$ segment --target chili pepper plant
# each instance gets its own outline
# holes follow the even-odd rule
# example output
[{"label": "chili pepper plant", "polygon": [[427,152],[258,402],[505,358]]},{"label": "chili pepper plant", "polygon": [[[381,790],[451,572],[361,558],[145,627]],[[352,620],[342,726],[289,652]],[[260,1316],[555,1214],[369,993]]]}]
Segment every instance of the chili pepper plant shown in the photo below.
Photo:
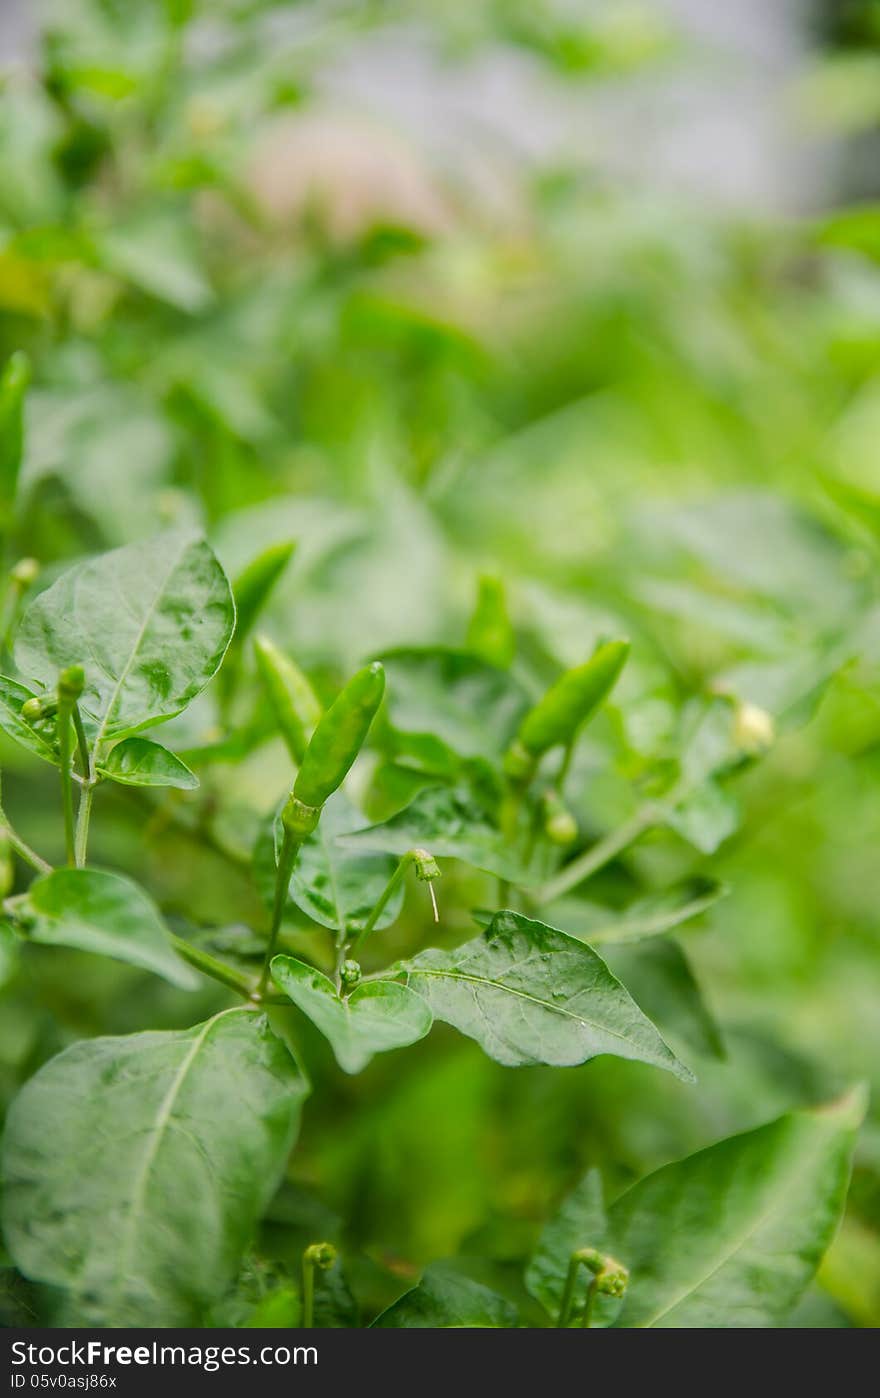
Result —
[{"label": "chili pepper plant", "polygon": [[[566,911],[566,898],[650,827],[680,819],[695,791],[754,762],[766,731],[725,696],[712,697],[693,720],[693,762],[670,784],[657,783],[618,829],[579,849],[578,825],[566,804],[569,770],[585,731],[613,696],[630,651],[625,638],[609,637],[540,694],[530,694],[516,674],[515,639],[499,586],[483,586],[462,649],[411,648],[368,661],[323,708],[307,676],[268,636],[248,634],[292,551],[274,549],[255,558],[232,586],[204,537],[180,529],[88,558],[63,571],[22,608],[11,649],[14,673],[0,680],[0,722],[7,736],[56,770],[64,857],[55,867],[19,834],[13,812],[2,811],[7,873],[3,950],[8,958],[64,947],[123,962],[178,988],[184,998],[206,979],[222,987],[230,1002],[188,1027],[82,1039],[42,1065],[9,1108],[3,1147],[3,1226],[11,1257],[47,1316],[73,1325],[210,1325],[239,1282],[258,1226],[282,1181],[309,1098],[309,1074],[296,1043],[303,1020],[327,1040],[341,1074],[359,1074],[379,1055],[413,1046],[444,1022],[512,1071],[538,1063],[564,1070],[598,1056],[631,1060],[690,1084],[694,1075],[603,955],[605,948],[665,946],[667,973],[689,983],[684,952],[655,939],[720,895],[710,884],[686,890],[658,915],[645,907],[587,934]],[[832,1235],[844,1203],[852,1144],[864,1105],[858,1090],[819,1110],[793,1114],[648,1174],[605,1208],[600,1177],[592,1171],[542,1232],[524,1279],[538,1319],[473,1278],[433,1269],[372,1321],[380,1325],[766,1325],[780,1322],[807,1285]],[[269,728],[282,739],[290,793],[260,823],[251,872],[267,908],[262,924],[214,938],[210,927],[177,933],[139,881],[91,861],[90,833],[108,787],[175,796],[217,779],[230,745],[254,743]],[[242,1323],[317,1323],[340,1315],[328,1275],[349,1295],[336,1248],[316,1238],[303,1250],[300,1270],[274,1277]],[[408,757],[418,792],[386,819],[369,822],[343,788],[369,752]],[[454,946],[429,944],[442,915],[443,868],[458,861],[489,874],[494,900],[473,910],[473,931]],[[177,752],[154,735],[211,685],[225,724],[208,742]],[[417,945],[402,959],[384,946],[406,897],[420,898]],[[424,688],[448,720],[438,731],[411,733],[402,714]],[[477,715],[490,723],[495,749],[470,758],[456,754],[456,733]],[[286,920],[292,906],[326,934],[309,957],[300,952]],[[12,862],[28,871],[27,887],[11,893]],[[243,729],[233,719],[241,701],[250,715]],[[6,396],[21,396],[10,373]]]},{"label": "chili pepper plant", "polygon": [[[736,207],[705,207],[685,194],[677,143],[658,133],[613,177],[588,99],[594,82],[627,84],[718,74],[717,52],[674,33],[672,5],[639,4],[291,5],[272,0],[41,0],[31,43],[0,87],[0,1322],[12,1326],[838,1327],[880,1321],[880,1135],[859,1083],[879,1079],[877,847],[880,836],[880,509],[876,450],[880,387],[880,219],[868,184],[852,209],[817,166],[807,217],[740,208],[750,126],[737,122],[737,161],[711,121],[713,188],[736,167]],[[792,44],[793,113],[840,121],[834,152],[866,127],[838,173],[869,179],[876,27],[849,17],[846,35]],[[780,201],[809,153],[777,180],[763,126],[754,164]],[[557,148],[537,93],[557,101],[565,140]],[[407,124],[398,71],[430,117]],[[485,59],[499,103],[472,107]],[[624,125],[635,132],[655,100],[642,88]],[[659,159],[670,146],[676,178],[664,195]]]}]

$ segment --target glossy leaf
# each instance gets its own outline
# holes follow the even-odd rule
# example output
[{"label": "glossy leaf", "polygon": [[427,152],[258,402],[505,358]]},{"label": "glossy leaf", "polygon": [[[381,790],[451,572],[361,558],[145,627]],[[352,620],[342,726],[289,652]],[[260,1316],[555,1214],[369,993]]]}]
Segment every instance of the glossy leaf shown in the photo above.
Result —
[{"label": "glossy leaf", "polygon": [[[306,914],[321,925],[335,931],[360,929],[386,886],[398,862],[393,856],[352,847],[347,842],[348,835],[365,827],[363,818],[341,792],[336,792],[325,805],[319,826],[303,843],[290,880],[290,897]],[[255,881],[265,902],[270,906],[274,895],[275,873],[282,837],[280,814],[264,825],[254,847],[253,870]],[[406,891],[402,886],[394,891],[375,924],[381,930],[399,917]]]},{"label": "glossy leaf", "polygon": [[854,1139],[865,1110],[864,1094],[857,1090],[829,1107],[793,1113],[756,1130],[730,1138],[649,1175],[624,1194],[609,1210],[610,1248],[630,1269],[631,1282],[617,1324],[626,1327],[751,1328],[778,1326],[806,1288],[836,1230],[846,1197]]},{"label": "glossy leaf", "polygon": [[234,1008],[185,1031],[149,1032],[80,1041],[45,1065],[26,1085],[10,1109],[3,1144],[3,1226],[16,1265],[30,1279],[66,1289],[76,1324],[87,1326],[192,1326],[233,1281],[241,1256],[280,1179],[297,1130],[307,1084],[289,1054],[257,1012]]},{"label": "glossy leaf", "polygon": [[87,685],[80,705],[92,721],[97,740],[123,736],[177,714],[203,689],[220,665],[234,626],[234,608],[228,582],[206,542],[188,531],[174,531],[91,558],[71,568],[33,602],[24,615],[16,646],[16,662],[22,674],[48,688],[54,685],[58,671],[72,664],[84,665]]},{"label": "glossy leaf", "polygon": [[533,1063],[567,1066],[582,1063],[599,1054],[611,1054],[664,1067],[685,1081],[692,1078],[597,953],[568,934],[510,911],[496,913],[484,934],[452,951],[429,949],[403,965],[410,986],[425,998],[435,1018],[449,1023],[476,1040],[495,1061],[511,1066]]},{"label": "glossy leaf", "polygon": [[[296,904],[310,917],[323,926],[339,932],[353,932],[362,928],[396,868],[397,860],[391,855],[356,851],[343,843],[342,837],[365,827],[363,817],[338,790],[326,803],[318,828],[303,842],[290,882],[290,894]],[[393,923],[401,913],[405,892],[402,884],[391,896],[375,924],[377,930]],[[276,821],[276,842],[279,835]]]},{"label": "glossy leaf", "polygon": [[157,909],[145,892],[129,879],[115,873],[94,869],[65,869],[56,870],[31,884],[25,901],[17,910],[30,940],[44,945],[63,946],[107,956],[155,973],[185,989],[191,989],[199,984],[198,978],[173,950],[166,928]]},{"label": "glossy leaf", "polygon": [[374,1328],[514,1328],[517,1324],[517,1309],[504,1298],[477,1282],[435,1266],[427,1269],[419,1285],[400,1298],[374,1321]]},{"label": "glossy leaf", "polygon": [[34,696],[34,692],[17,681],[5,676],[0,676],[0,728],[13,740],[37,756],[58,766],[59,760],[56,744],[56,724],[54,718],[40,720],[35,723],[27,722],[21,715],[22,704]]},{"label": "glossy leaf", "polygon": [[535,882],[535,875],[524,867],[511,843],[490,821],[486,813],[463,788],[431,787],[419,793],[410,805],[387,821],[343,837],[343,842],[353,849],[384,851],[400,855],[415,847],[425,847],[438,858],[454,858],[502,878],[521,883]]},{"label": "glossy leaf", "polygon": [[592,1169],[583,1178],[542,1230],[534,1253],[526,1269],[525,1282],[529,1293],[540,1302],[551,1317],[557,1318],[561,1307],[571,1254],[581,1247],[602,1248],[607,1230],[601,1178],[598,1171]]},{"label": "glossy leaf", "polygon": [[332,981],[315,968],[289,956],[276,956],[271,963],[272,976],[276,984],[312,1021],[329,1041],[339,1064],[346,1073],[359,1073],[375,1054],[411,1044],[423,1038],[431,1028],[432,1016],[424,1001],[405,986],[392,981],[369,981],[356,987],[348,996],[340,997]]},{"label": "glossy leaf", "polygon": [[121,741],[112,748],[106,759],[97,765],[100,774],[116,782],[127,785],[158,787],[172,787],[184,790],[192,790],[199,786],[199,779],[180,758],[158,743],[136,736],[132,736]]}]

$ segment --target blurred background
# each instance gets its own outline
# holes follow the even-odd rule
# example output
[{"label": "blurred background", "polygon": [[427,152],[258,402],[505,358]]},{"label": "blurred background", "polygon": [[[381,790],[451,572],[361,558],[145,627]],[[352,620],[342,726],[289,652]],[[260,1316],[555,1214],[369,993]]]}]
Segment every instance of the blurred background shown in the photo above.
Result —
[{"label": "blurred background", "polygon": [[[626,878],[650,893],[684,878],[717,878],[730,892],[681,934],[704,999],[666,1004],[667,1028],[699,1073],[696,1089],[640,1067],[603,1059],[575,1070],[503,1070],[445,1032],[344,1082],[317,1041],[303,1047],[317,1085],[300,1147],[261,1246],[276,1259],[317,1231],[344,1239],[356,1292],[376,1309],[428,1260],[454,1256],[509,1287],[543,1217],[587,1165],[600,1164],[612,1190],[660,1163],[866,1077],[880,1089],[880,605],[880,3],[876,0],[731,0],[721,7],[692,0],[428,0],[266,4],[258,0],[1,0],[0,18],[0,357],[23,347],[33,360],[23,493],[11,548],[41,560],[41,586],[71,559],[186,521],[203,525],[232,574],[271,541],[295,538],[297,554],[274,598],[266,626],[327,691],[362,657],[400,644],[461,643],[481,572],[503,578],[526,679],[543,683],[611,628],[634,639],[618,713],[586,746],[573,775],[573,802],[584,841],[626,816],[632,784],[677,759],[681,715],[690,699],[723,689],[773,715],[773,748],[690,826],[643,842],[590,898],[612,907]],[[133,872],[182,926],[263,925],[247,864],[254,835],[288,777],[272,744],[204,774],[199,806],[170,813],[109,795],[95,823],[95,860]],[[52,954],[13,972],[0,1000],[0,1089],[4,1102],[45,1057],[79,1035],[193,1022],[193,998],[74,953]],[[844,1227],[795,1324],[873,1326],[880,1320],[880,1121],[876,1090]],[[55,779],[3,743],[5,804],[22,832],[50,854],[59,841]],[[468,909],[489,895],[474,875],[444,874],[445,936],[470,936]],[[218,721],[209,699],[167,736],[188,751]],[[399,935],[401,949],[425,937],[425,908],[413,906]]]}]

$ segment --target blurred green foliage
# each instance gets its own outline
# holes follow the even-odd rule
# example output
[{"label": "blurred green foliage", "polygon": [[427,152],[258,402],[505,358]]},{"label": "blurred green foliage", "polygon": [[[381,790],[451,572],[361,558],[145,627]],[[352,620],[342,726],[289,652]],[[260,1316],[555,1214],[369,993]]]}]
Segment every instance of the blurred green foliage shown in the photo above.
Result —
[{"label": "blurred green foliage", "polygon": [[[583,928],[616,918],[627,903],[701,877],[729,889],[681,933],[713,1018],[677,1025],[699,1084],[605,1057],[576,1069],[502,1068],[442,1028],[404,1054],[377,1059],[359,1079],[343,1078],[308,1025],[301,1046],[316,1085],[288,1182],[273,1207],[241,1296],[258,1303],[264,1279],[318,1235],[345,1244],[353,1288],[374,1314],[435,1258],[480,1258],[477,1275],[512,1286],[547,1214],[588,1166],[600,1165],[613,1190],[668,1160],[869,1076],[880,1089],[878,846],[880,839],[880,210],[868,204],[781,223],[725,216],[580,171],[541,167],[510,175],[502,217],[377,124],[337,121],[318,80],[345,45],[410,8],[387,3],[322,7],[200,0],[63,0],[48,9],[36,73],[9,72],[0,103],[0,356],[31,356],[21,507],[5,560],[39,559],[38,589],[77,556],[143,537],[172,522],[203,525],[232,579],[268,544],[297,543],[260,622],[325,695],[363,658],[412,644],[462,645],[481,576],[501,577],[517,645],[516,676],[533,696],[607,635],[629,635],[633,652],[613,705],[579,746],[565,789],[584,846],[616,827],[689,752],[694,722],[720,693],[772,715],[777,740],[732,786],[707,768],[691,776],[698,800],[609,865],[576,899]],[[137,877],[183,930],[267,926],[248,865],[254,839],[290,781],[289,759],[266,725],[232,762],[222,743],[255,715],[199,701],[162,736],[188,759],[218,744],[197,793],[113,790],[95,818],[94,861]],[[83,953],[33,947],[0,999],[0,1092],[5,1102],[44,1059],[81,1035],[187,1025],[225,1002],[215,987],[193,995]],[[418,20],[451,63],[488,44],[513,44],[568,83],[672,59],[677,46],[648,7],[573,23],[570,6],[481,4],[417,7]],[[801,1313],[802,1323],[876,1325],[880,1319],[880,1120],[874,1111],[862,1135],[847,1220]],[[55,774],[3,740],[4,803],[24,836],[61,858]],[[443,756],[408,742],[359,783],[372,818],[400,810]],[[491,898],[491,878],[448,862],[441,887],[444,940],[472,935],[470,911]],[[412,891],[390,947],[408,955],[425,942],[426,902]],[[872,40],[846,62],[876,63],[875,6],[849,7]],[[39,1304],[10,1272],[5,1313],[17,1319]],[[850,87],[842,125],[877,121],[876,85],[857,111]],[[654,968],[656,988],[683,975],[678,963]],[[304,917],[288,931],[302,948],[314,937]],[[23,589],[8,592],[7,631]]]}]

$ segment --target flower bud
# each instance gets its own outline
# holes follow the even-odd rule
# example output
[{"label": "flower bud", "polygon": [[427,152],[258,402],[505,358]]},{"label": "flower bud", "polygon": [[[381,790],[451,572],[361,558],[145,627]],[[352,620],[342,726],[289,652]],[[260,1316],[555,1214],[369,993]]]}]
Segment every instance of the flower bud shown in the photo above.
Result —
[{"label": "flower bud", "polygon": [[774,742],[775,734],[775,726],[772,716],[764,709],[751,703],[745,702],[737,705],[734,719],[733,732],[734,740],[742,752],[749,756],[757,756],[767,751]]}]

